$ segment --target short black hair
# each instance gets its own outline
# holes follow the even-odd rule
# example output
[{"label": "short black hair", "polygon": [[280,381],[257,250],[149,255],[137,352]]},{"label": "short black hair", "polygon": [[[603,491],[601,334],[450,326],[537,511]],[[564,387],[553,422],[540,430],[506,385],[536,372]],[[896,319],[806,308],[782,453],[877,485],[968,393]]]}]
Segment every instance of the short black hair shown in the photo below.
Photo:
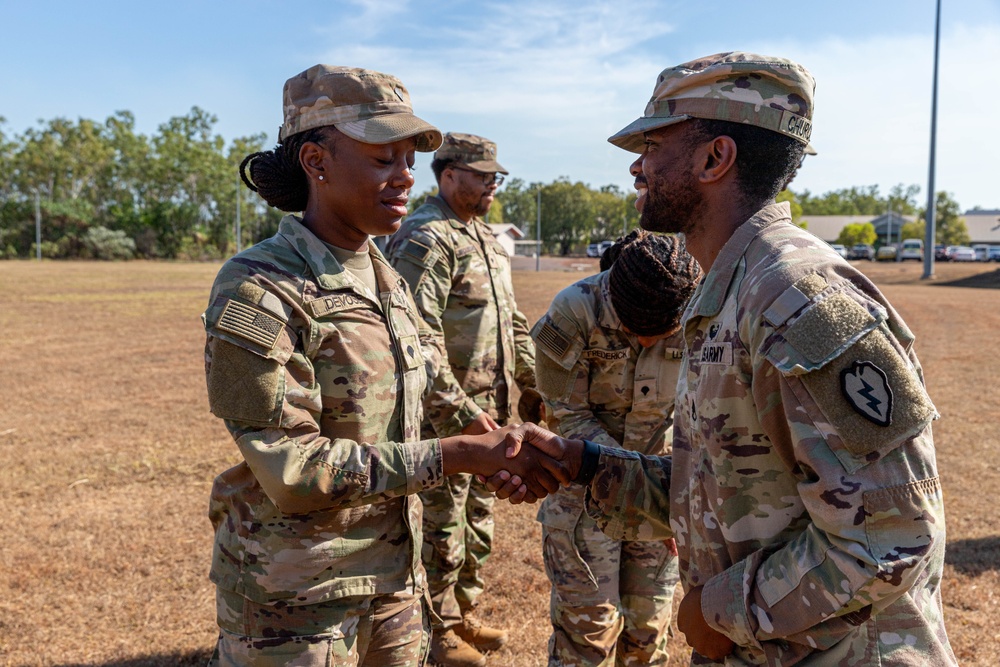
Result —
[{"label": "short black hair", "polygon": [[455,158],[439,158],[435,157],[431,163],[431,169],[439,185],[440,183],[441,176],[445,170],[458,162]]},{"label": "short black hair", "polygon": [[737,182],[743,194],[745,204],[760,208],[779,194],[799,166],[806,146],[797,140],[774,131],[745,123],[708,119],[695,118],[688,121],[691,125],[687,138],[693,144],[724,135],[733,139],[738,149],[735,162]]}]

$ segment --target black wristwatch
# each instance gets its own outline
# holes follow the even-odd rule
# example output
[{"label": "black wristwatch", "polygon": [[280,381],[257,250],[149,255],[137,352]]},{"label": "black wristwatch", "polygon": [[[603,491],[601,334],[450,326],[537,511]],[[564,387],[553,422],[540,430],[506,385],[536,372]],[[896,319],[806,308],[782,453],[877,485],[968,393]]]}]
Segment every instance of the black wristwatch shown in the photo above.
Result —
[{"label": "black wristwatch", "polygon": [[584,448],[582,456],[581,465],[577,475],[572,482],[584,485],[589,484],[595,475],[600,456],[600,446],[592,441],[584,440]]}]

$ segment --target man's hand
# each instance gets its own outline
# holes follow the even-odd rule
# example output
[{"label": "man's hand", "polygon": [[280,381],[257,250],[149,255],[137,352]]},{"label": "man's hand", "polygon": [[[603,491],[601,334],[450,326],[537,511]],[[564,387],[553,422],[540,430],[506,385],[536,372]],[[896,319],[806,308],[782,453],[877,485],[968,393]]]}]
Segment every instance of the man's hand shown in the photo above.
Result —
[{"label": "man's hand", "polygon": [[487,412],[483,411],[463,428],[461,433],[465,435],[481,435],[491,431],[496,430],[501,427],[495,421]]},{"label": "man's hand", "polygon": [[690,590],[681,602],[678,609],[677,622],[678,629],[684,634],[687,642],[697,653],[716,661],[721,661],[732,652],[735,645],[728,637],[708,625],[704,618],[701,607],[702,591],[703,587],[699,586]]},{"label": "man's hand", "polygon": [[542,464],[550,465],[549,460],[559,461],[561,467],[549,470],[564,485],[572,481],[579,471],[582,460],[583,441],[564,439],[531,423],[527,423],[506,434],[507,449],[506,456],[513,461],[487,479],[481,475],[480,479],[500,500],[507,499],[513,504],[524,502],[534,502],[521,485],[521,477],[517,474],[512,474],[507,468],[514,469],[521,456],[533,456],[543,452]]},{"label": "man's hand", "polygon": [[542,498],[558,489],[561,484],[573,478],[565,462],[553,457],[534,447],[524,447],[514,461],[505,456],[512,446],[506,439],[513,434],[519,450],[526,431],[531,432],[530,426],[537,429],[534,425],[506,426],[477,436],[461,435],[441,439],[444,464],[444,472],[446,476],[457,473],[471,473],[483,476],[493,476],[501,470],[506,470],[512,476],[498,483],[499,487],[508,483],[514,475],[519,476],[522,484],[526,485],[528,492],[521,492],[520,484],[510,492],[519,495],[523,501]]}]

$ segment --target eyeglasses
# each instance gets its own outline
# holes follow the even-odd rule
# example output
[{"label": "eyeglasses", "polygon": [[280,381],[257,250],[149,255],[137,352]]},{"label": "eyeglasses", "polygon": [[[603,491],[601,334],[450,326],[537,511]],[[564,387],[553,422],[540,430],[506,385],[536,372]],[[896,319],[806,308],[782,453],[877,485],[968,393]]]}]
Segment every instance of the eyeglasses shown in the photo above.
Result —
[{"label": "eyeglasses", "polygon": [[459,167],[451,166],[452,169],[463,171],[477,175],[485,186],[489,186],[495,184],[499,187],[505,181],[504,176],[498,173],[485,173]]}]

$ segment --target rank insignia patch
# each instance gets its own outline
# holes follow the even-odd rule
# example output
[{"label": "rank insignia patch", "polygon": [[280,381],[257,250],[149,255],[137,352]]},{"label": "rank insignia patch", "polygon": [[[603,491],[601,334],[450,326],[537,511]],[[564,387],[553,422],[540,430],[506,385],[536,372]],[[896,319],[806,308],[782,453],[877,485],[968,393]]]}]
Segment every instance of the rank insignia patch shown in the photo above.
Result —
[{"label": "rank insignia patch", "polygon": [[226,305],[217,325],[218,329],[251,341],[269,350],[273,348],[278,337],[284,326],[282,322],[261,310],[231,299]]},{"label": "rank insignia patch", "polygon": [[868,361],[857,361],[841,371],[841,391],[851,406],[859,415],[880,426],[890,426],[892,419],[892,392],[884,371]]}]

